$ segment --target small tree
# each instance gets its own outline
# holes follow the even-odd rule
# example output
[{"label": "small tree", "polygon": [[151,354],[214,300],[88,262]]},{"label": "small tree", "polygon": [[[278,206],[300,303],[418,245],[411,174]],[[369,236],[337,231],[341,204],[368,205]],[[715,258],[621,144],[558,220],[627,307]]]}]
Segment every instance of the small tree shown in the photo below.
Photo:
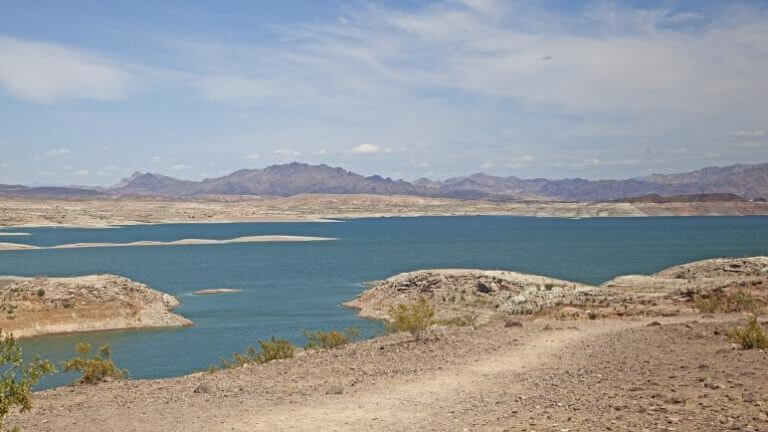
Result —
[{"label": "small tree", "polygon": [[75,350],[77,356],[63,363],[63,370],[67,372],[72,371],[76,371],[80,372],[82,376],[75,382],[79,384],[93,384],[104,381],[124,378],[126,371],[117,368],[111,357],[111,350],[109,345],[103,345],[99,350],[97,355],[91,356],[91,344],[82,342],[76,345]]},{"label": "small tree", "polygon": [[392,322],[388,324],[389,331],[399,332],[404,331],[408,332],[417,340],[422,339],[433,324],[435,313],[434,308],[429,304],[425,298],[421,297],[416,301],[410,304],[400,304],[387,310]]},{"label": "small tree", "polygon": [[[2,431],[4,418],[14,407],[18,407],[20,412],[28,411],[31,407],[32,388],[46,375],[55,372],[55,368],[51,362],[36,357],[33,361],[25,364],[22,358],[22,351],[11,334],[4,334],[0,329],[0,431]],[[15,427],[14,432],[19,430]]]}]

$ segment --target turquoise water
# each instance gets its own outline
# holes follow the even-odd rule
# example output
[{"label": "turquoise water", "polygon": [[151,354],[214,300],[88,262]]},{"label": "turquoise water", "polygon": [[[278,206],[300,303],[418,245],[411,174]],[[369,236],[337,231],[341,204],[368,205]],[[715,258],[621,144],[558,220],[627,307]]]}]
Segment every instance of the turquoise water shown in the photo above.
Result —
[{"label": "turquoise water", "polygon": [[[0,252],[0,274],[27,276],[71,276],[98,273],[112,273],[125,276],[176,296],[183,304],[176,311],[194,321],[196,326],[182,329],[100,332],[61,336],[49,336],[23,341],[25,352],[60,361],[69,356],[76,341],[87,341],[95,345],[111,343],[116,362],[135,378],[178,376],[198,370],[273,335],[301,343],[304,329],[326,329],[360,325],[370,334],[380,324],[358,319],[355,312],[339,306],[363,290],[362,282],[386,278],[396,273],[424,268],[459,267],[514,270],[597,284],[622,274],[655,272],[673,265],[711,257],[768,254],[768,217],[744,217],[556,219],[514,217],[427,217],[347,220],[341,223],[180,224],[135,226],[104,230],[49,228],[21,228],[4,231],[30,232],[29,237],[3,237],[1,241],[47,246],[79,242],[130,242],[142,240],[172,241],[187,238],[228,239],[251,235],[275,234],[337,237],[337,242],[267,243],[16,251]],[[236,288],[242,293],[211,296],[193,296],[192,291],[210,288]],[[72,375],[59,375],[45,380],[44,388],[71,382]]]}]

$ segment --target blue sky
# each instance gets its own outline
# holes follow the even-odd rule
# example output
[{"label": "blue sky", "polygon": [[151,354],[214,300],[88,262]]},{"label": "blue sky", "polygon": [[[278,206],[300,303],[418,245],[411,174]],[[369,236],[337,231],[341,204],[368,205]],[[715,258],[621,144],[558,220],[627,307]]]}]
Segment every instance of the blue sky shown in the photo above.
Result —
[{"label": "blue sky", "polygon": [[524,177],[628,178],[656,172],[673,172],[714,165],[768,162],[768,3],[763,1],[521,1],[505,0],[321,1],[317,0],[193,2],[13,1],[0,1],[0,183],[67,184],[111,184],[139,169],[192,179],[220,176],[235,170],[293,161],[343,166],[356,172],[414,179],[423,176],[439,178],[483,172]]}]

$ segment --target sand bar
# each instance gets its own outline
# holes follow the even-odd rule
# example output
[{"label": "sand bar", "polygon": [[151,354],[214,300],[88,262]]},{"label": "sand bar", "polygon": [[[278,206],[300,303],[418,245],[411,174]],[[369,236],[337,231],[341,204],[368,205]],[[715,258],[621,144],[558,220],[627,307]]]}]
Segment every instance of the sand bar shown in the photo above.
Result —
[{"label": "sand bar", "polygon": [[239,289],[218,288],[220,289],[205,289],[192,292],[195,295],[213,295],[217,294],[238,293],[243,291]]},{"label": "sand bar", "polygon": [[198,245],[215,245],[245,243],[278,242],[297,242],[320,241],[328,241],[337,240],[334,238],[303,236],[281,235],[262,235],[260,236],[248,236],[224,240],[202,239],[185,239],[174,241],[165,242],[157,241],[140,241],[128,243],[74,243],[47,247],[43,247],[13,243],[0,243],[0,251],[19,250],[37,250],[60,249],[92,248],[107,247],[126,247],[149,246],[175,246]]}]

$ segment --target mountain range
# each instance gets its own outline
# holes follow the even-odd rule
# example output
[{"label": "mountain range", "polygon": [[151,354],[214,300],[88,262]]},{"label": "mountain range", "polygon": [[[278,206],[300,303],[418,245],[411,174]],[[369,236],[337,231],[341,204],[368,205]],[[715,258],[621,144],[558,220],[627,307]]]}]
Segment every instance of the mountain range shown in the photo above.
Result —
[{"label": "mountain range", "polygon": [[207,195],[268,195],[289,196],[299,194],[354,194],[409,195],[466,199],[520,200],[609,201],[650,195],[667,196],[710,194],[733,194],[749,199],[768,197],[768,163],[707,168],[679,174],[655,174],[645,177],[621,180],[587,180],[578,178],[554,180],[542,178],[532,179],[493,176],[480,173],[438,181],[422,178],[412,182],[387,178],[376,175],[366,177],[342,168],[293,162],[288,164],[270,166],[262,169],[242,169],[225,176],[197,181],[182,180],[159,174],[137,172],[110,188],[60,187],[31,187],[12,185],[0,185],[0,196],[124,196],[131,195],[175,197]]}]

